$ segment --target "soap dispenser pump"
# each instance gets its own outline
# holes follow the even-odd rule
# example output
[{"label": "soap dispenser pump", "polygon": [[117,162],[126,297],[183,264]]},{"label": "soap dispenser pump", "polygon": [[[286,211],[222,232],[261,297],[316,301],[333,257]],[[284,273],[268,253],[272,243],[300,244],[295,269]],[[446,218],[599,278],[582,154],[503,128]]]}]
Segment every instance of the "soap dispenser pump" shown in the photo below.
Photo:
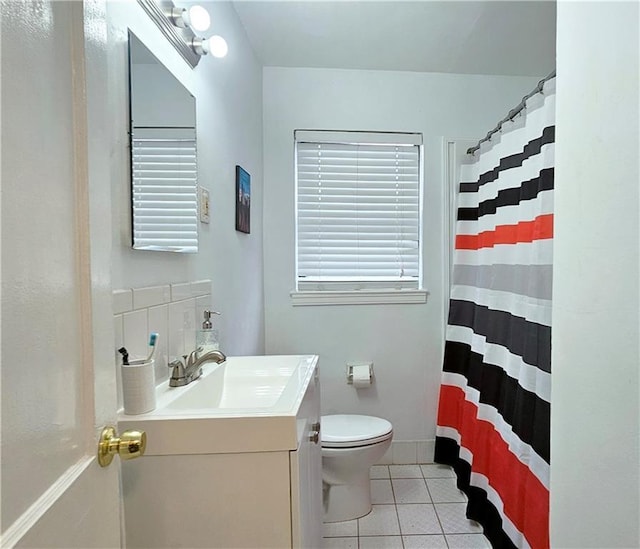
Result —
[{"label": "soap dispenser pump", "polygon": [[196,347],[200,353],[205,353],[210,351],[219,349],[219,337],[218,330],[214,329],[211,320],[211,315],[218,315],[222,314],[216,311],[204,310],[204,321],[202,325],[202,329],[197,332],[196,341]]}]

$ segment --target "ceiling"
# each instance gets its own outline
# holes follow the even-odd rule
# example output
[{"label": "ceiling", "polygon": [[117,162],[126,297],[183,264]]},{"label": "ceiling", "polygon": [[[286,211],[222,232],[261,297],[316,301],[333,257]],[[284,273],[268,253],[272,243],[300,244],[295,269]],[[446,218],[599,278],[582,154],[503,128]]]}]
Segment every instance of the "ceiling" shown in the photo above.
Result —
[{"label": "ceiling", "polygon": [[528,76],[545,76],[555,68],[556,3],[552,0],[524,1],[384,0],[234,0],[233,4],[257,55],[265,66],[387,70]]}]

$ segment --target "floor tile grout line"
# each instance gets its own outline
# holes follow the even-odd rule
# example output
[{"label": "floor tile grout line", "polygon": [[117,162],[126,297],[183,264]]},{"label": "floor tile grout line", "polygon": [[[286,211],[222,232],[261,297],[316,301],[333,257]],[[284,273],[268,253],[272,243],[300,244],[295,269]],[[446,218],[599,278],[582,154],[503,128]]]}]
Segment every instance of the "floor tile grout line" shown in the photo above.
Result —
[{"label": "floor tile grout line", "polygon": [[[390,481],[396,514],[398,521],[400,541],[404,549],[405,545],[404,540],[404,536],[419,535],[435,535],[442,536],[448,549],[450,549],[448,535],[462,535],[479,534],[486,542],[486,538],[483,532],[470,532],[455,534],[447,534],[444,530],[440,517],[436,509],[436,504],[433,500],[425,505],[431,505],[434,510],[441,530],[441,534],[403,534],[400,525],[398,506],[393,485],[393,481],[389,465],[384,465],[390,475],[382,479],[378,478],[369,480],[384,480],[388,479]],[[439,479],[448,478],[456,478],[454,477],[426,477],[422,468],[420,468],[424,482],[425,482],[429,496],[432,499],[426,478],[435,478]],[[359,519],[356,519],[357,549],[361,549],[360,532]],[[438,502],[439,504],[443,503],[448,504],[455,504],[468,503],[466,497],[464,502]],[[395,537],[395,534],[389,534],[383,533],[375,535],[378,537],[383,536],[388,536]],[[406,477],[415,480],[416,477]]]},{"label": "floor tile grout line", "polygon": [[356,519],[356,529],[357,541],[358,549],[359,549],[360,543],[360,518]]},{"label": "floor tile grout line", "polygon": [[[394,504],[396,515],[396,517],[398,521],[398,529],[400,537],[400,541],[403,549],[404,549],[404,544],[402,528],[401,527],[399,515],[397,505],[395,502]],[[394,503],[395,501],[395,494],[394,496]]]},{"label": "floor tile grout line", "polygon": [[399,514],[397,506],[397,503],[395,491],[393,483],[393,480],[390,480],[391,487],[394,505],[394,509],[396,514],[396,518],[398,522],[398,530],[400,537],[400,541],[403,549],[404,549],[404,541],[402,535],[402,530],[400,522]]}]

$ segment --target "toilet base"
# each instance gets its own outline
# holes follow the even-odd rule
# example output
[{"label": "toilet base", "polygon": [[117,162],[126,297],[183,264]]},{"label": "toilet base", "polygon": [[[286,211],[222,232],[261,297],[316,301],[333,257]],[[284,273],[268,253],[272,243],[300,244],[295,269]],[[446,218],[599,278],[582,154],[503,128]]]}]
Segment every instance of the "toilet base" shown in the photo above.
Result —
[{"label": "toilet base", "polygon": [[323,483],[323,501],[324,513],[323,522],[339,522],[351,520],[364,516],[371,511],[371,499],[369,469],[367,468],[364,474],[351,479],[353,481],[348,484],[331,484]]}]

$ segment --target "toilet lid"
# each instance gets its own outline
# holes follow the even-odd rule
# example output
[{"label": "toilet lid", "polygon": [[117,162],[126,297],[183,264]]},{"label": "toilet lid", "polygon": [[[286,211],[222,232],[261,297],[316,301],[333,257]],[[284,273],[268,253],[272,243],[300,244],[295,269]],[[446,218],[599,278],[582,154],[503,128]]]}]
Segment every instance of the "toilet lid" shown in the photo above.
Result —
[{"label": "toilet lid", "polygon": [[381,418],[370,416],[342,414],[322,416],[321,431],[322,446],[332,448],[365,446],[386,440],[392,435],[392,424],[388,421]]}]

